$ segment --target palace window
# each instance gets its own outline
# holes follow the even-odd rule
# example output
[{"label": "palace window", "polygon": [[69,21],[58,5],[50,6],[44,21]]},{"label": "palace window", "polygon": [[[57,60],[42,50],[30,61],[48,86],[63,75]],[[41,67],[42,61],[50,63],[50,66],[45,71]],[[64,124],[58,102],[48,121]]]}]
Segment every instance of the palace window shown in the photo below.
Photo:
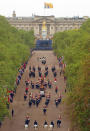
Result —
[{"label": "palace window", "polygon": [[65,31],[66,30],[69,28],[65,27]]},{"label": "palace window", "polygon": [[31,27],[31,30],[33,30],[33,27]]},{"label": "palace window", "polygon": [[38,29],[38,27],[35,28]]},{"label": "palace window", "polygon": [[59,29],[62,30],[62,27]]},{"label": "palace window", "polygon": [[56,27],[56,30],[58,30],[58,27]]}]

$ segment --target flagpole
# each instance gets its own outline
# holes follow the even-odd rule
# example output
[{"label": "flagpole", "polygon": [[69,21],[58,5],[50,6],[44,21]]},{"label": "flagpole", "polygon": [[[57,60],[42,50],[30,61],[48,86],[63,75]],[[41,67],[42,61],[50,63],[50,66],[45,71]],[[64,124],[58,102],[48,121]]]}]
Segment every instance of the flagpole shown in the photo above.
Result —
[{"label": "flagpole", "polygon": [[45,6],[44,8],[44,17],[45,15]]},{"label": "flagpole", "polygon": [[53,8],[53,4],[52,3],[48,3],[44,2],[44,16],[48,15],[47,16],[53,15],[52,14]]},{"label": "flagpole", "polygon": [[45,0],[43,0],[44,6],[44,17],[45,15]]}]

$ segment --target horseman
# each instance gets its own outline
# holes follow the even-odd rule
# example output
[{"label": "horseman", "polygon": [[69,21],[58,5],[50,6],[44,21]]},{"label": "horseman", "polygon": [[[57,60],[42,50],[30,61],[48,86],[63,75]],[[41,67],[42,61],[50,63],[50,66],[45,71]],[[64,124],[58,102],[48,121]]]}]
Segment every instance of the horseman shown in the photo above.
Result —
[{"label": "horseman", "polygon": [[49,70],[48,69],[47,65],[46,67],[45,65],[45,71]]},{"label": "horseman", "polygon": [[36,100],[34,96],[33,99],[33,104],[35,105]]},{"label": "horseman", "polygon": [[25,91],[24,96],[24,102],[27,98],[27,95]]},{"label": "horseman", "polygon": [[28,86],[30,82],[28,79],[25,81],[26,86]]},{"label": "horseman", "polygon": [[38,90],[40,86],[38,80],[36,83],[36,87]]},{"label": "horseman", "polygon": [[56,70],[53,74],[55,78],[57,75]]},{"label": "horseman", "polygon": [[34,84],[31,80],[31,88],[33,89],[34,88]]},{"label": "horseman", "polygon": [[60,93],[58,100],[59,104],[61,101],[62,98]]},{"label": "horseman", "polygon": [[43,108],[43,112],[45,116],[46,114],[46,112],[47,110],[45,105]]},{"label": "horseman", "polygon": [[42,71],[41,70],[41,67],[39,65],[38,67],[38,72]]},{"label": "horseman", "polygon": [[57,127],[61,128],[60,127],[61,121],[61,117],[60,115],[57,121]]},{"label": "horseman", "polygon": [[52,84],[50,80],[48,80],[48,87],[51,88],[52,86]]},{"label": "horseman", "polygon": [[55,91],[57,94],[58,90],[58,87],[56,86]]},{"label": "horseman", "polygon": [[36,68],[35,70],[35,66],[33,66],[33,70],[35,73]]},{"label": "horseman", "polygon": [[36,120],[34,122],[34,128],[36,129],[38,126],[38,124]]},{"label": "horseman", "polygon": [[48,124],[46,120],[45,120],[44,124],[44,128],[47,128]]},{"label": "horseman", "polygon": [[30,120],[30,118],[27,114],[25,121],[25,128],[27,128],[29,124]]},{"label": "horseman", "polygon": [[52,67],[52,72],[56,71],[55,70],[55,66]]},{"label": "horseman", "polygon": [[58,105],[59,104],[58,99],[55,99],[56,108]]},{"label": "horseman", "polygon": [[49,99],[49,101],[51,96],[50,92],[46,95],[46,99]]},{"label": "horseman", "polygon": [[54,123],[52,120],[50,125],[52,125],[54,129]]},{"label": "horseman", "polygon": [[31,99],[32,93],[30,91],[29,96],[29,101]]},{"label": "horseman", "polygon": [[25,90],[26,94],[28,94],[28,89],[30,88],[26,87]]},{"label": "horseman", "polygon": [[39,77],[43,76],[42,75],[41,71],[38,72]]}]

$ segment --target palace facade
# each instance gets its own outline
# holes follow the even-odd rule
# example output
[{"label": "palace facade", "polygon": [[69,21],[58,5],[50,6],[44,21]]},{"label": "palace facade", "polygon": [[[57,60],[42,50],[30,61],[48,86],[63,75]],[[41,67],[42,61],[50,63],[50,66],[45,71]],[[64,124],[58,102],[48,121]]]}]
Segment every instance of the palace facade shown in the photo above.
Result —
[{"label": "palace facade", "polygon": [[88,17],[84,17],[80,18],[79,17],[67,18],[56,18],[53,16],[35,16],[35,15],[31,17],[16,17],[15,11],[14,10],[12,17],[7,17],[7,19],[11,25],[17,28],[17,29],[21,29],[29,31],[30,30],[34,30],[34,34],[37,38],[41,38],[42,36],[41,37],[42,33],[42,25],[44,21],[45,21],[47,29],[47,35],[49,38],[53,37],[53,35],[57,32],[61,32],[66,30],[79,29],[81,26],[86,20],[87,18],[88,20]]}]

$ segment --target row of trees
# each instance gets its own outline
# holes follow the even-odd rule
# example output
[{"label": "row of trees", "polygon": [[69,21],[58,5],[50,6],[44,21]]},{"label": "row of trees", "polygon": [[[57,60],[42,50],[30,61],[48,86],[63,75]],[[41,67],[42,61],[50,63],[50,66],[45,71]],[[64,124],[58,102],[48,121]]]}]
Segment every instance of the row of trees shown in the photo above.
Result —
[{"label": "row of trees", "polygon": [[74,129],[73,130],[82,131],[89,131],[90,127],[89,119],[90,117],[90,112],[89,108],[90,104],[89,105],[90,99],[89,93],[90,79],[90,69],[89,71],[90,63],[90,19],[88,19],[81,27],[79,30],[73,30],[69,31],[61,32],[55,34],[53,40],[53,46],[54,50],[58,57],[63,56],[64,56],[64,62],[67,65],[65,70],[65,74],[67,78],[67,90],[68,88],[67,97],[67,103],[68,103],[70,108],[69,111],[73,124]]},{"label": "row of trees", "polygon": [[0,120],[3,120],[4,116],[8,115],[9,114],[8,110],[6,106],[7,99],[6,95],[7,93],[7,89],[9,90],[13,90],[14,88],[14,84],[16,80],[16,75],[17,77],[18,70],[21,64],[28,60],[28,59],[30,55],[30,47],[31,49],[34,45],[34,36],[33,31],[29,31],[27,32],[23,30],[18,30],[10,25],[6,19],[2,16],[0,16]]}]

